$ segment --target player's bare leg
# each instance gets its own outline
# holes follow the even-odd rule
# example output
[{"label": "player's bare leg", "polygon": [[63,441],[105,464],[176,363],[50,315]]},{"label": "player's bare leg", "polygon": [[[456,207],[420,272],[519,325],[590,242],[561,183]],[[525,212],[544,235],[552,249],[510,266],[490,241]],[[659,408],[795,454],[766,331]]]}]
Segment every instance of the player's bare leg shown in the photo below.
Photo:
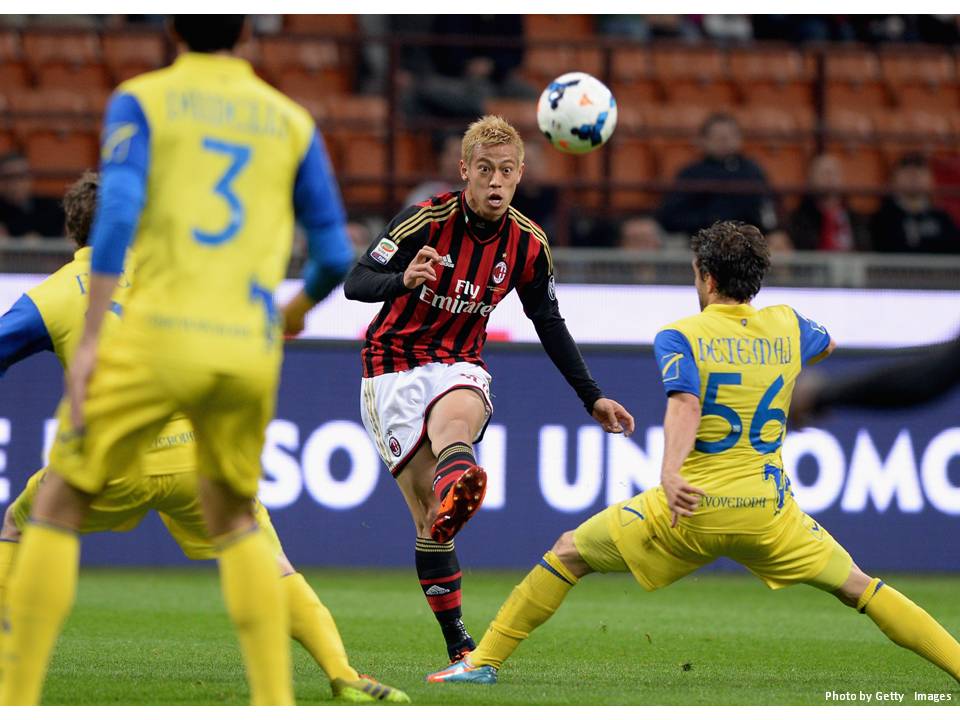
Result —
[{"label": "player's bare leg", "polygon": [[497,673],[502,664],[531,632],[549,619],[560,606],[571,588],[584,576],[594,571],[580,554],[575,544],[573,531],[567,531],[557,540],[552,548],[513,591],[501,607],[477,647],[469,656],[440,671],[426,676],[429,683],[462,682],[480,684],[494,684],[497,680]]},{"label": "player's bare leg", "polygon": [[11,577],[2,631],[4,636],[0,645],[0,705],[33,705],[39,702],[45,676],[54,644],[75,600],[79,564],[80,546],[78,532],[89,509],[92,497],[73,488],[54,472],[48,471],[44,482],[38,490],[30,523],[23,535],[16,566]]},{"label": "player's bare leg", "polygon": [[870,578],[854,564],[846,581],[833,594],[845,604],[869,616],[875,623],[894,643],[912,651],[949,673],[955,679],[960,681],[960,643],[954,638],[924,610],[893,588],[877,578]]},{"label": "player's bare leg", "polygon": [[486,490],[486,474],[476,463],[472,446],[473,439],[478,435],[487,417],[487,407],[480,393],[472,389],[457,389],[446,394],[436,402],[427,420],[427,434],[437,462],[432,490],[441,503],[431,528],[431,538],[440,543],[450,541],[480,507]]},{"label": "player's bare leg", "polygon": [[430,443],[425,442],[396,478],[409,509],[416,529],[415,562],[421,589],[443,633],[449,659],[457,658],[475,647],[475,643],[463,624],[461,602],[461,572],[453,541],[439,543],[432,539],[430,531],[440,503],[433,491],[433,482],[437,461]]},{"label": "player's bare leg", "polygon": [[267,539],[254,518],[252,501],[235,493],[226,483],[200,478],[201,504],[206,525],[218,549],[221,583],[226,606],[239,638],[251,692],[251,703],[262,705],[293,705],[291,658],[288,639],[289,623],[275,559]]}]

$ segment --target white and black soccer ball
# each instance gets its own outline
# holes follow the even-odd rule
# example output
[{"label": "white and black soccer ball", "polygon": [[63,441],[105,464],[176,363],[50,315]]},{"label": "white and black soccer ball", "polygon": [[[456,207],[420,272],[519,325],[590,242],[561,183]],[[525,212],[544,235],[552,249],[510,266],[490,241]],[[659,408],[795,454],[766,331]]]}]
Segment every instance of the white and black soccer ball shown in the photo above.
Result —
[{"label": "white and black soccer ball", "polygon": [[611,92],[601,81],[586,73],[580,72],[572,72],[562,75],[549,84],[540,96],[537,109],[538,127],[555,148],[565,153],[583,154],[600,148],[611,136],[617,124],[617,104]]}]

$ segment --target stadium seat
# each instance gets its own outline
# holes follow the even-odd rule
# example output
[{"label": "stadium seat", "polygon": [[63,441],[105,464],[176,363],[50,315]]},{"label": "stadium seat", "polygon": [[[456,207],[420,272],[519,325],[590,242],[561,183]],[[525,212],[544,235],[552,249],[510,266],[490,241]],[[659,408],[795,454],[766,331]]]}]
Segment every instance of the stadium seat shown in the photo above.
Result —
[{"label": "stadium seat", "polygon": [[898,106],[905,109],[921,109],[933,112],[947,112],[960,109],[960,97],[955,59],[951,54],[940,52],[925,52],[912,50],[889,50],[881,53],[880,59],[883,76],[889,87],[891,95]]},{"label": "stadium seat", "polygon": [[633,106],[641,107],[648,103],[660,102],[662,97],[660,86],[655,77],[650,53],[647,48],[617,48],[612,55],[612,76],[611,89],[621,111],[625,108]]},{"label": "stadium seat", "polygon": [[[841,164],[846,188],[885,188],[888,180],[888,171],[886,161],[880,148],[875,145],[855,141],[849,142],[834,141],[827,144],[826,149],[828,153],[836,155]],[[875,211],[879,205],[880,199],[877,195],[852,195],[848,198],[851,208],[862,213],[870,213]]]},{"label": "stadium seat", "polygon": [[310,97],[321,97],[349,92],[352,85],[352,73],[342,57],[340,47],[333,41],[302,40],[280,37],[268,37],[261,40],[259,45],[263,69],[268,79],[282,91],[290,95]]},{"label": "stadium seat", "polygon": [[938,150],[957,150],[957,139],[950,118],[942,113],[918,109],[903,108],[876,113],[873,119],[877,133],[881,135],[883,152],[890,163],[907,152],[918,152],[930,155]]},{"label": "stadium seat", "polygon": [[355,35],[358,29],[355,15],[345,14],[293,14],[284,16],[284,29],[295,33],[316,34],[347,35]]},{"label": "stadium seat", "polygon": [[889,98],[884,84],[881,80],[879,61],[875,53],[867,51],[838,51],[826,54],[825,61],[826,86],[825,91],[827,110],[861,108],[870,106],[879,107],[889,104]]},{"label": "stadium seat", "polygon": [[708,48],[673,48],[653,49],[652,60],[655,74],[667,101],[673,103],[692,102],[712,106],[722,106],[732,104],[736,99],[735,87],[729,78],[725,54],[720,50]]},{"label": "stadium seat", "polygon": [[515,126],[520,132],[540,132],[537,128],[536,107],[536,102],[529,99],[505,98],[489,98],[485,103],[485,113],[499,115]]},{"label": "stadium seat", "polygon": [[109,87],[109,78],[101,59],[99,36],[89,32],[56,32],[44,30],[36,31],[30,30],[23,33],[23,53],[38,84],[47,87],[94,89]]},{"label": "stadium seat", "polygon": [[103,58],[114,83],[119,83],[134,76],[163,66],[167,59],[167,48],[163,35],[155,33],[107,32],[103,35],[102,42]]},{"label": "stadium seat", "polygon": [[597,76],[602,76],[603,63],[601,51],[593,48],[581,48],[560,45],[553,47],[542,46],[526,48],[521,74],[538,88],[544,87],[559,75],[572,70],[577,70]]},{"label": "stadium seat", "polygon": [[32,170],[38,174],[35,183],[36,193],[43,195],[58,195],[62,193],[65,185],[71,182],[85,169],[95,169],[98,163],[99,149],[97,133],[92,131],[65,130],[40,130],[27,135],[24,149]]},{"label": "stadium seat", "polygon": [[693,139],[683,139],[653,138],[650,142],[650,146],[656,157],[657,176],[660,181],[667,182],[672,181],[680,170],[686,166],[702,158],[702,151]]},{"label": "stadium seat", "polygon": [[659,134],[684,134],[697,133],[708,116],[714,112],[727,108],[710,107],[701,105],[680,105],[659,104],[648,106],[642,109],[643,121],[645,127],[651,132]]},{"label": "stadium seat", "polygon": [[[607,151],[610,155],[610,177],[612,182],[639,182],[652,181],[657,178],[655,155],[648,141],[628,138],[624,139],[614,136]],[[614,190],[611,194],[612,209],[633,212],[654,207],[657,203],[657,194],[636,190]]]},{"label": "stadium seat", "polygon": [[814,61],[812,57],[793,49],[774,49],[770,50],[731,50],[728,60],[730,75],[743,102],[753,106],[774,105],[781,107],[800,108],[812,112],[813,102],[812,80],[814,75]]},{"label": "stadium seat", "polygon": [[771,184],[776,187],[797,187],[806,184],[809,161],[812,154],[812,141],[752,140],[748,139],[744,145],[744,154],[759,164],[764,171]]},{"label": "stadium seat", "polygon": [[22,58],[20,38],[17,33],[10,31],[1,31],[0,36],[0,94],[20,88],[28,87],[30,81],[29,72]]},{"label": "stadium seat", "polygon": [[868,112],[842,108],[830,108],[827,113],[825,123],[828,133],[832,136],[844,139],[864,141],[872,138],[874,134],[874,124],[871,116]]},{"label": "stadium seat", "polygon": [[524,15],[523,23],[524,27],[524,38],[537,40],[546,39],[573,39],[590,38],[595,34],[594,21],[594,15],[575,15],[555,14],[553,15]]},{"label": "stadium seat", "polygon": [[106,91],[87,92],[70,90],[61,88],[37,88],[33,89],[12,91],[6,95],[10,123],[17,136],[22,140],[30,133],[41,130],[58,130],[80,128],[93,130],[97,127],[106,99]]},{"label": "stadium seat", "polygon": [[800,109],[792,107],[762,105],[760,106],[740,106],[732,109],[731,114],[736,117],[745,135],[775,135],[784,136],[812,130],[814,121],[812,112],[807,108]]}]

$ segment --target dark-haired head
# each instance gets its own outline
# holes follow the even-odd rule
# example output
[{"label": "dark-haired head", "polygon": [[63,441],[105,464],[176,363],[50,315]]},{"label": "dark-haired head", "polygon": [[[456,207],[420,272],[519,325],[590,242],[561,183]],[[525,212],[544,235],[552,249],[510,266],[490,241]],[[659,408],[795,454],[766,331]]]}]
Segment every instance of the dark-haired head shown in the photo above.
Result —
[{"label": "dark-haired head", "polygon": [[88,243],[91,228],[95,212],[100,179],[98,174],[92,171],[87,171],[67,189],[63,199],[63,206],[65,214],[65,228],[67,237],[74,241],[80,247],[85,247]]},{"label": "dark-haired head", "polygon": [[718,221],[708,228],[698,231],[690,241],[694,256],[693,264],[702,308],[709,304],[708,297],[741,303],[749,302],[760,290],[764,276],[770,265],[769,248],[763,235],[756,226],[736,221]]},{"label": "dark-haired head", "polygon": [[243,33],[246,21],[246,15],[174,15],[172,25],[176,35],[191,51],[208,53],[233,50],[240,40]]}]

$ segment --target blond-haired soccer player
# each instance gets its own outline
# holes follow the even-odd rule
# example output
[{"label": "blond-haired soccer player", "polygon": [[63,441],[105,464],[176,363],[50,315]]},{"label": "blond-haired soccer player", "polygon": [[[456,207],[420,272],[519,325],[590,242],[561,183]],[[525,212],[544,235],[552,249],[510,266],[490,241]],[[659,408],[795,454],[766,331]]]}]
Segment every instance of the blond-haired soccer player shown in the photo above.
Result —
[{"label": "blond-haired soccer player", "polygon": [[[169,422],[141,458],[135,474],[110,478],[85,518],[80,532],[131,531],[151,509],[156,511],[187,558],[199,560],[217,557],[205,526],[199,501],[194,432],[188,421],[182,414]],[[79,246],[72,260],[24,295],[0,319],[0,374],[16,362],[44,350],[52,350],[65,368],[82,331],[91,252],[88,237],[95,209],[100,177],[89,171],[70,187],[64,197],[67,236]],[[349,663],[334,619],[301,574],[296,571],[285,554],[265,508],[256,500],[254,515],[267,536],[279,568],[286,607],[290,615],[290,635],[306,648],[330,680],[334,697],[353,702],[408,702],[406,694],[367,678],[361,678]],[[0,531],[0,608],[19,541],[46,471],[42,468],[29,479],[26,487],[6,509]],[[127,270],[113,297],[114,309],[119,317],[131,283]]]},{"label": "blond-haired soccer player", "polygon": [[416,527],[415,561],[421,588],[442,630],[451,661],[475,647],[461,619],[461,572],[452,538],[479,508],[486,490],[486,472],[477,465],[472,445],[481,439],[492,412],[489,375],[481,358],[489,314],[514,288],[547,353],[593,417],[609,432],[633,432],[634,420],[620,404],[605,397],[589,371],[560,314],[555,289],[552,255],[543,229],[509,205],[524,171],[524,143],[515,128],[498,116],[484,116],[469,126],[461,142],[460,174],[465,190],[441,194],[406,209],[394,218],[356,265],[344,284],[347,298],[384,304],[369,326],[361,353],[362,369],[361,413],[365,427],[403,493]]},{"label": "blond-haired soccer player", "polygon": [[751,305],[770,262],[765,239],[756,227],[735,222],[720,222],[696,234],[693,240],[695,284],[703,312],[670,325],[656,335],[655,351],[667,397],[661,485],[605,510],[563,535],[506,600],[475,651],[466,659],[427,677],[430,682],[495,683],[499,667],[531,632],[549,618],[581,577],[593,572],[630,572],[648,592],[663,587],[723,555],[746,566],[772,590],[803,582],[831,593],[871,618],[892,641],[913,651],[960,680],[960,644],[927,613],[882,580],[865,575],[830,534],[796,505],[780,458],[792,388],[803,366],[827,357],[835,346],[824,327],[783,304],[758,310]]},{"label": "blond-haired soccer player", "polygon": [[[309,113],[257,78],[249,64],[232,53],[245,28],[244,16],[177,16],[172,25],[182,53],[170,67],[126,81],[113,95],[106,111],[101,155],[102,185],[93,231],[88,309],[82,334],[70,363],[67,394],[58,412],[59,429],[9,585],[0,702],[27,705],[39,700],[50,652],[74,600],[79,560],[79,529],[111,476],[126,473],[178,411],[188,416],[196,435],[196,458],[204,520],[217,549],[225,603],[239,637],[253,704],[291,704],[293,697],[287,615],[277,566],[267,537],[253,516],[265,427],[273,412],[282,350],[279,317],[272,298],[288,262],[295,218],[305,226],[313,264],[307,274],[304,293],[316,299],[334,286],[353,260],[341,201],[320,139]],[[131,240],[136,253],[136,281],[124,302],[123,317],[101,344],[101,331]]]}]

